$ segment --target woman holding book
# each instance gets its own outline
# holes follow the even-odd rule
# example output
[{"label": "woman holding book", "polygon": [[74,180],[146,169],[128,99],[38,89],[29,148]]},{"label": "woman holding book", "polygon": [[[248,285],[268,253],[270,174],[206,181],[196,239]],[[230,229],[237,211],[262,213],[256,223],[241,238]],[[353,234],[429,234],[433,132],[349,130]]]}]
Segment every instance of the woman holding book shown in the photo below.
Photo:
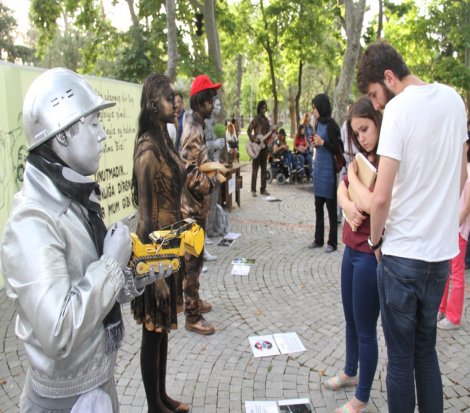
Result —
[{"label": "woman holding book", "polygon": [[[365,184],[358,178],[364,176],[361,170],[368,162],[376,166],[378,161],[377,150],[379,133],[382,117],[380,113],[375,111],[369,97],[362,97],[351,106],[347,122],[349,147],[356,146],[364,157],[362,162],[354,161],[350,163],[348,174],[338,187],[338,200],[346,218],[343,233],[343,242],[346,246],[343,257],[341,271],[341,292],[346,325],[346,357],[344,370],[324,383],[325,389],[334,390],[357,385],[355,396],[340,408],[336,412],[359,413],[364,411],[369,400],[370,392],[377,365],[378,349],[376,327],[380,309],[376,277],[377,262],[374,253],[370,248],[367,241],[370,233],[370,220],[369,215],[372,196],[373,181]],[[355,201],[351,200],[350,191],[355,193]],[[360,376],[356,375],[360,364]]]}]

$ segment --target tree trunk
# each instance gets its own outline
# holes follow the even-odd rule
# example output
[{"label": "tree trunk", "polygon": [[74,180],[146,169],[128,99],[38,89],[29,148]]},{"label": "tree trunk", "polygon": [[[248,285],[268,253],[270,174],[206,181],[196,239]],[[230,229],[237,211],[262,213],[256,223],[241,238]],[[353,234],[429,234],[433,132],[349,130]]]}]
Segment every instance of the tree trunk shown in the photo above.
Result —
[{"label": "tree trunk", "polygon": [[288,106],[290,122],[290,137],[292,138],[294,137],[297,130],[297,125],[299,124],[298,115],[298,100],[297,102],[298,95],[298,91],[296,96],[295,94],[294,96],[294,88],[292,87],[288,87]]},{"label": "tree trunk", "polygon": [[295,113],[296,125],[298,126],[300,123],[300,99],[302,91],[302,84],[303,66],[303,62],[301,58],[299,61],[298,73],[297,86],[297,93],[295,97]]},{"label": "tree trunk", "polygon": [[356,71],[356,65],[360,47],[360,38],[365,9],[365,0],[359,0],[355,2],[354,0],[345,0],[346,12],[346,26],[347,44],[343,60],[343,64],[341,72],[340,78],[333,94],[333,117],[340,126],[346,118],[346,110],[350,93],[352,89],[353,78]]},{"label": "tree trunk", "polygon": [[167,75],[173,83],[176,78],[176,73],[179,57],[177,49],[177,38],[176,15],[176,5],[175,0],[165,0],[165,3],[167,26],[168,58],[167,69]]},{"label": "tree trunk", "polygon": [[276,80],[274,66],[273,51],[271,45],[269,34],[270,33],[264,11],[264,7],[263,0],[260,0],[260,4],[262,16],[263,21],[266,35],[266,39],[263,45],[268,55],[269,67],[270,71],[271,83],[271,87],[273,98],[273,122],[276,126],[278,117],[278,102]]},{"label": "tree trunk", "polygon": [[203,10],[206,33],[208,45],[209,58],[217,72],[217,81],[222,79],[222,63],[220,49],[219,39],[217,29],[216,19],[215,12],[215,0],[204,0],[203,6]]},{"label": "tree trunk", "polygon": [[[217,28],[215,9],[215,0],[204,0],[203,5],[203,9],[205,29],[208,46],[208,50],[209,58],[217,74],[215,79],[211,79],[214,81],[221,81],[223,77],[221,53],[220,52],[220,46]],[[222,86],[219,90],[218,93],[222,108],[220,113],[217,117],[217,121],[223,123],[226,114],[225,103],[225,99]]]},{"label": "tree trunk", "polygon": [[129,10],[131,17],[132,24],[135,28],[138,27],[139,23],[134,8],[134,0],[126,0]]},{"label": "tree trunk", "polygon": [[235,110],[237,121],[240,127],[240,116],[241,96],[241,91],[242,81],[243,69],[242,64],[243,66],[243,57],[240,53],[237,56],[237,88],[236,93]]},{"label": "tree trunk", "polygon": [[383,0],[378,0],[379,6],[378,20],[378,24],[376,36],[376,41],[380,41],[382,39],[383,21]]}]

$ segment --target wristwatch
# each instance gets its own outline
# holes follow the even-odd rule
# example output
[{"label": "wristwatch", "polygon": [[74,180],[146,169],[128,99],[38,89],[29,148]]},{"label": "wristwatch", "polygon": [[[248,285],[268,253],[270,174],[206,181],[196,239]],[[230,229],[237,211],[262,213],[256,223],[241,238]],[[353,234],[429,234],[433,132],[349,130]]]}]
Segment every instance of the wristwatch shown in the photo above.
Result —
[{"label": "wristwatch", "polygon": [[371,242],[371,238],[369,234],[368,240],[368,244],[371,249],[372,250],[374,251],[380,248],[382,244],[383,240],[383,234],[380,238],[379,241],[375,244],[373,244],[372,240]]}]

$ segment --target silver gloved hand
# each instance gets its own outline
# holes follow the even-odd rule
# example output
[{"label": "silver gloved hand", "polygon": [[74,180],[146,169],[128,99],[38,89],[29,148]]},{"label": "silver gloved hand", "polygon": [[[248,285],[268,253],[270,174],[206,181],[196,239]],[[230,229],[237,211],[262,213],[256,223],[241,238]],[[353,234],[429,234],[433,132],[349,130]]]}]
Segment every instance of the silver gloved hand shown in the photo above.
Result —
[{"label": "silver gloved hand", "polygon": [[132,270],[127,267],[123,270],[125,277],[125,283],[118,296],[118,301],[121,305],[127,303],[143,293],[146,286],[151,284],[158,280],[164,279],[173,273],[173,269],[170,265],[166,268],[160,263],[158,272],[155,272],[152,267],[148,275],[142,276],[135,276],[132,271]]},{"label": "silver gloved hand", "polygon": [[213,149],[218,150],[222,149],[225,145],[225,139],[221,138],[220,138],[213,141]]},{"label": "silver gloved hand", "polygon": [[132,244],[128,227],[119,221],[112,226],[108,231],[105,237],[103,245],[103,254],[115,260],[122,269],[126,268],[132,253]]},{"label": "silver gloved hand", "polygon": [[149,274],[144,276],[135,276],[133,280],[134,280],[134,284],[137,289],[140,289],[160,279],[165,278],[169,276],[173,273],[173,269],[170,264],[165,268],[160,262],[159,267],[159,271],[155,272],[154,268],[151,267]]}]

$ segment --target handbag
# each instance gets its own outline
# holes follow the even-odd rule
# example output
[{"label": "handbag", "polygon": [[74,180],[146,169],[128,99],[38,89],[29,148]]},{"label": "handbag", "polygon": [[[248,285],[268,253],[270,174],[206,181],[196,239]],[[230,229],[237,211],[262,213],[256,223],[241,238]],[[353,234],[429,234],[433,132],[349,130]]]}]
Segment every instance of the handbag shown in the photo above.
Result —
[{"label": "handbag", "polygon": [[333,153],[333,159],[335,172],[338,173],[346,166],[346,161],[344,155],[344,148],[342,140],[338,141],[339,150],[337,153]]}]

